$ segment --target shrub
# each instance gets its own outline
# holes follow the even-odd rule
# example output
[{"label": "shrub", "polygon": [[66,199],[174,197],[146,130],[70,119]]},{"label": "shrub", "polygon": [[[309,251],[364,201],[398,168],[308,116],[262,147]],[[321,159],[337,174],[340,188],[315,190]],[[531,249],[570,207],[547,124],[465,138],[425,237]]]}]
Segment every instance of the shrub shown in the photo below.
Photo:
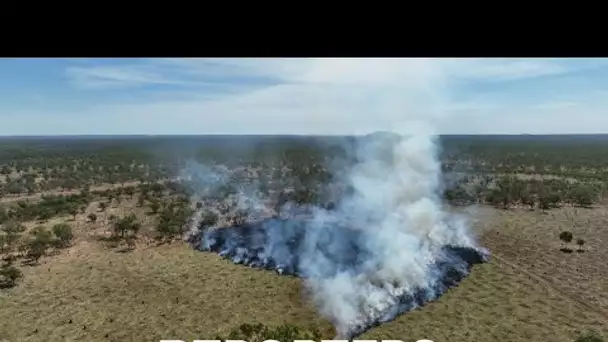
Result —
[{"label": "shrub", "polygon": [[320,332],[314,329],[312,330],[303,329],[296,326],[287,324],[276,327],[269,327],[262,324],[243,324],[240,326],[232,330],[227,337],[218,337],[215,339],[226,340],[230,339],[237,340],[244,340],[250,342],[259,342],[267,340],[275,340],[283,342],[298,340],[311,340],[316,341],[321,340]]},{"label": "shrub", "polygon": [[25,248],[28,258],[36,262],[45,254],[46,250],[50,247],[53,242],[53,237],[51,233],[44,227],[40,226],[33,229],[30,233],[30,238],[25,244]]},{"label": "shrub", "polygon": [[10,263],[4,263],[0,268],[0,288],[7,288],[14,287],[19,279],[22,278],[22,273],[19,269],[14,266]]},{"label": "shrub", "polygon": [[590,332],[583,334],[577,338],[574,342],[604,342],[604,339],[596,333],[594,332]]},{"label": "shrub", "polygon": [[9,221],[4,223],[0,230],[4,232],[4,237],[7,248],[10,251],[18,240],[20,239],[21,233],[25,231],[25,226],[15,221]]},{"label": "shrub", "polygon": [[559,236],[560,240],[561,240],[566,243],[570,243],[571,242],[573,238],[573,234],[571,232],[567,231],[562,231]]},{"label": "shrub", "polygon": [[74,237],[72,229],[70,225],[64,223],[60,224],[57,224],[52,227],[52,231],[55,236],[57,240],[57,246],[62,248],[69,246]]},{"label": "shrub", "polygon": [[580,238],[576,240],[576,243],[579,247],[579,251],[582,251],[583,247],[585,243],[585,240]]},{"label": "shrub", "polygon": [[93,213],[89,214],[88,217],[89,221],[94,223],[94,221],[95,223],[97,219],[97,215]]},{"label": "shrub", "polygon": [[115,236],[119,236],[121,238],[125,238],[129,234],[136,235],[141,227],[141,223],[137,222],[137,217],[133,213],[120,219],[116,218],[112,218],[113,224],[113,232]]}]

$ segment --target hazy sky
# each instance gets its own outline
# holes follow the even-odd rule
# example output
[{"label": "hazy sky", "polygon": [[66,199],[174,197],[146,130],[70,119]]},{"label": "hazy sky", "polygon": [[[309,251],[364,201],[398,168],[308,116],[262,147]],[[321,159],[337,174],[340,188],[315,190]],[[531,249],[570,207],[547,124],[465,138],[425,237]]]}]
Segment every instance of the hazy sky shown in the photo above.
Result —
[{"label": "hazy sky", "polygon": [[440,133],[466,134],[521,133],[608,133],[608,59],[0,59],[0,135],[122,134],[348,134],[410,126],[411,121],[429,123]]}]

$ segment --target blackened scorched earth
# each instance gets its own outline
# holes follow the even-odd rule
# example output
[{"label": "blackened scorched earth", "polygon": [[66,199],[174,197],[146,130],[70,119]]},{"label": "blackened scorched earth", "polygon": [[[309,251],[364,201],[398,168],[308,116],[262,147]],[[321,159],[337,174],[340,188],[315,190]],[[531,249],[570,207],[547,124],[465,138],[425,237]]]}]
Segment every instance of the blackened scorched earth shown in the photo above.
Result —
[{"label": "blackened scorched earth", "polygon": [[[196,249],[213,252],[236,263],[252,267],[274,270],[283,275],[293,275],[305,278],[311,277],[319,279],[330,278],[341,272],[363,273],[370,269],[373,251],[367,249],[364,240],[369,231],[349,228],[339,224],[322,224],[301,219],[282,219],[275,218],[253,223],[207,230],[203,229],[192,241]],[[446,245],[441,248],[432,266],[435,281],[426,288],[418,288],[399,297],[397,304],[363,325],[351,328],[349,339],[356,336],[374,326],[393,319],[400,314],[411,310],[439,297],[450,288],[458,285],[469,273],[472,266],[487,261],[488,255],[481,251],[471,248]],[[323,260],[323,267],[310,267],[310,252],[321,254],[315,260]]]}]

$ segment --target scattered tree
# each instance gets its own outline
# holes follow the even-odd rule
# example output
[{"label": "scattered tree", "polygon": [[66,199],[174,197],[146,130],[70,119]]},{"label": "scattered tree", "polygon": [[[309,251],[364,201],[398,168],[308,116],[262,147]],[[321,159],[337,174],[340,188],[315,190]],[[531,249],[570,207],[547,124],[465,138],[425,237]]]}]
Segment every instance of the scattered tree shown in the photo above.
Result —
[{"label": "scattered tree", "polygon": [[93,213],[92,213],[88,215],[88,218],[90,222],[95,223],[97,219],[97,215]]},{"label": "scattered tree", "polygon": [[569,231],[562,231],[559,236],[560,240],[561,240],[566,243],[570,243],[571,242],[573,238],[573,234]]},{"label": "scattered tree", "polygon": [[200,223],[201,228],[202,227],[208,227],[212,226],[216,224],[219,218],[217,214],[215,212],[211,211],[206,211],[201,214],[202,215]]},{"label": "scattered tree", "polygon": [[76,207],[72,207],[69,211],[70,215],[72,215],[72,219],[75,220],[76,220],[76,217],[78,213],[78,209]]},{"label": "scattered tree", "polygon": [[120,219],[115,219],[113,225],[113,233],[123,239],[127,236],[131,235],[134,236],[136,235],[141,227],[141,224],[137,220],[136,216],[133,214],[124,217]]},{"label": "scattered tree", "polygon": [[7,244],[6,250],[11,251],[14,247],[17,241],[20,239],[21,235],[25,230],[25,226],[15,221],[8,221],[2,225],[1,229],[4,233],[4,239],[6,246]]},{"label": "scattered tree", "polygon": [[57,224],[52,227],[52,231],[56,238],[56,245],[61,248],[64,248],[70,245],[74,237],[72,229],[70,225],[64,223],[60,224]]},{"label": "scattered tree", "polygon": [[160,203],[158,201],[154,200],[155,201],[150,202],[149,206],[152,214],[157,214],[159,209],[160,209]]},{"label": "scattered tree", "polygon": [[316,329],[303,329],[297,326],[286,324],[275,327],[269,327],[262,324],[243,324],[237,328],[232,330],[226,337],[216,337],[217,340],[243,340],[251,342],[261,342],[267,340],[287,341],[302,340],[313,340],[311,341],[321,340],[321,333]]},{"label": "scattered tree", "polygon": [[21,271],[12,264],[12,262],[4,262],[0,268],[0,288],[7,288],[14,287],[19,279],[23,276]]},{"label": "scattered tree", "polygon": [[130,199],[132,199],[135,192],[135,189],[132,187],[128,187],[124,188],[124,190],[125,194],[129,196]]},{"label": "scattered tree", "polygon": [[568,248],[568,244],[573,240],[573,234],[569,231],[564,231],[559,234],[559,239],[565,244],[562,250],[565,252],[569,252],[572,251]]},{"label": "scattered tree", "polygon": [[137,205],[138,207],[142,207],[144,204],[147,197],[143,194],[144,193],[140,194],[137,201]]},{"label": "scattered tree", "polygon": [[6,235],[5,235],[2,233],[0,233],[0,254],[3,254],[5,251],[5,247],[7,239],[6,240]]},{"label": "scattered tree", "polygon": [[578,337],[574,342],[604,342],[604,340],[600,335],[595,332],[587,332]]},{"label": "scattered tree", "polygon": [[38,263],[39,259],[44,255],[53,242],[53,238],[52,233],[44,227],[40,226],[33,229],[30,233],[30,237],[24,246],[27,254],[26,256],[35,263]]},{"label": "scattered tree", "polygon": [[585,243],[585,240],[580,238],[576,240],[576,244],[577,244],[579,248],[578,249],[579,252],[582,252],[583,251],[583,247]]}]

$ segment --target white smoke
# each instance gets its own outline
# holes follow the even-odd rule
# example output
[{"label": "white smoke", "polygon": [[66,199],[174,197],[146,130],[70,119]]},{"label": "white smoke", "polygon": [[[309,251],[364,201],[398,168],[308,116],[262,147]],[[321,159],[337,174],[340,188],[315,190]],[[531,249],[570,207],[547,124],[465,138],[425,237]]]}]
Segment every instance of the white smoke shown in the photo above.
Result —
[{"label": "white smoke", "polygon": [[[198,248],[214,251],[239,263],[274,269],[281,273],[299,274],[304,278],[313,300],[322,314],[333,322],[340,337],[347,338],[360,333],[374,324],[392,319],[397,315],[440,295],[461,278],[445,281],[455,273],[465,277],[468,271],[466,261],[446,251],[446,246],[474,249],[483,255],[485,251],[478,248],[468,231],[467,221],[449,212],[441,203],[442,177],[436,135],[425,125],[407,123],[397,129],[398,133],[377,133],[362,137],[351,155],[357,161],[353,166],[337,168],[333,173],[354,190],[345,194],[334,209],[313,208],[312,215],[300,227],[293,221],[270,220],[249,228],[205,230],[197,243]],[[289,76],[295,84],[311,84],[310,92],[294,85],[274,89],[282,89],[279,98],[292,108],[294,97],[309,105],[299,121],[290,119],[289,129],[307,127],[314,122],[316,132],[325,127],[335,132],[337,127],[352,132],[370,128],[394,128],[398,118],[423,118],[440,126],[445,120],[444,101],[448,98],[445,68],[442,61],[408,59],[356,60],[311,60],[307,67]],[[273,109],[283,117],[283,106],[270,106],[255,119],[261,123],[276,122],[270,119]],[[259,92],[240,100],[239,106],[248,107],[250,99],[267,99],[268,92]],[[336,100],[347,105],[328,106]],[[298,211],[292,204],[291,212]]]},{"label": "white smoke", "polygon": [[[444,209],[440,195],[442,175],[435,136],[422,132],[407,136],[391,133],[372,134],[362,138],[355,151],[357,161],[343,177],[354,191],[341,200],[334,210],[314,208],[311,219],[307,219],[304,227],[299,230],[294,223],[275,221],[265,222],[257,232],[224,228],[213,231],[205,231],[200,245],[203,250],[214,250],[238,263],[275,269],[281,273],[299,274],[305,278],[305,283],[320,313],[332,321],[340,338],[347,338],[362,332],[373,324],[389,320],[402,313],[437,297],[451,285],[442,285],[447,273],[454,270],[464,276],[468,273],[466,262],[444,252],[444,246],[461,247],[476,250],[483,256],[488,252],[477,247],[468,230],[467,220]],[[452,270],[442,269],[441,263],[448,263]],[[249,197],[248,202],[258,202],[256,198]],[[247,197],[241,190],[239,198]]]},{"label": "white smoke", "polygon": [[[349,269],[329,278],[310,277],[306,282],[312,289],[313,298],[323,314],[333,321],[340,336],[346,336],[371,321],[375,321],[399,304],[400,297],[406,294],[412,294],[420,288],[431,289],[438,280],[433,268],[442,247],[446,245],[475,248],[475,244],[468,232],[466,222],[444,210],[439,192],[441,188],[441,168],[434,136],[418,135],[403,137],[390,134],[371,135],[368,141],[358,149],[359,162],[348,176],[355,192],[335,213],[328,214],[318,210],[317,221],[338,215],[351,221],[351,225],[365,231],[364,249],[373,253],[366,262],[365,273],[353,273]],[[303,254],[302,262],[311,274],[324,274],[317,269],[327,266],[319,258],[314,248]]]}]

